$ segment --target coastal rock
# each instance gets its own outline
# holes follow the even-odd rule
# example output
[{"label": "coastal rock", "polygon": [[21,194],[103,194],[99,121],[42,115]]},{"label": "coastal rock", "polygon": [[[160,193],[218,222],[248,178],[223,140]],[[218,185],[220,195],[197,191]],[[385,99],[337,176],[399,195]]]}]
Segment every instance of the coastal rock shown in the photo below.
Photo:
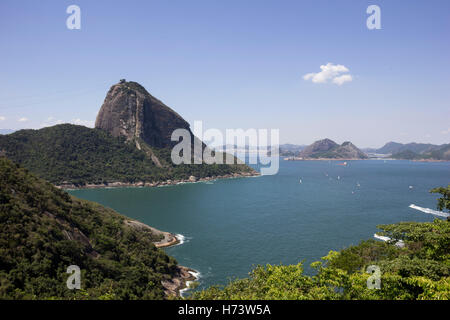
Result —
[{"label": "coastal rock", "polygon": [[168,297],[172,296],[180,296],[180,290],[181,290],[187,287],[189,281],[194,281],[198,279],[192,274],[196,274],[195,270],[182,266],[177,266],[176,271],[171,279],[161,281],[164,288],[165,295]]}]

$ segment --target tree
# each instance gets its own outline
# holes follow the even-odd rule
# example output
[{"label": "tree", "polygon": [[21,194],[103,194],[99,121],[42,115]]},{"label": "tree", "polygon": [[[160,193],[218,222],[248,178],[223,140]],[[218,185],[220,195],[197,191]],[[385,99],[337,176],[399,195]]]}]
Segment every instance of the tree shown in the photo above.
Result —
[{"label": "tree", "polygon": [[450,211],[450,184],[445,188],[443,187],[435,188],[431,190],[430,189],[430,193],[438,193],[442,195],[442,197],[437,199],[438,201],[437,208],[441,211],[443,211],[445,209],[449,211]]}]

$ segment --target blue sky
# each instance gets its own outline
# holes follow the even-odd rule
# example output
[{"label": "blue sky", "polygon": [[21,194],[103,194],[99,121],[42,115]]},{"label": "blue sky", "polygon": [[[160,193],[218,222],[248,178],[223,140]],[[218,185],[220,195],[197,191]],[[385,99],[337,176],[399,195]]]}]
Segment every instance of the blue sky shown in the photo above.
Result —
[{"label": "blue sky", "polygon": [[[309,144],[318,139],[328,137],[340,143],[348,139],[361,147],[378,147],[389,141],[450,143],[450,1],[364,1],[360,0],[322,1],[266,1],[262,0],[170,1],[17,1],[1,0],[0,5],[0,128],[37,128],[61,122],[69,122],[92,125],[109,87],[123,78],[141,83],[152,94],[174,109],[192,124],[196,120],[202,120],[205,129],[212,128],[279,128],[281,143]],[[320,72],[320,65],[343,66],[352,80],[338,85],[330,78],[323,84],[303,79],[306,74]],[[69,30],[66,26],[66,7],[76,3],[81,9],[81,30]],[[381,8],[381,30],[369,30],[366,26],[366,8],[373,3]]]}]

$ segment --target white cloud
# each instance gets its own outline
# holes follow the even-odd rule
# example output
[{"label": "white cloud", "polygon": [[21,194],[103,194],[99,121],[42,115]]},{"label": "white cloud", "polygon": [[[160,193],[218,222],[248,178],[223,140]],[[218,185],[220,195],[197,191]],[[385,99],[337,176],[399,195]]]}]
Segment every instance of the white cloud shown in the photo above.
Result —
[{"label": "white cloud", "polygon": [[94,121],[92,120],[84,120],[77,118],[78,119],[73,119],[71,122],[71,123],[79,125],[83,125],[84,126],[93,128],[94,126]]},{"label": "white cloud", "polygon": [[346,74],[344,75],[343,75],[336,77],[332,80],[334,84],[341,85],[346,82],[351,82],[352,80],[352,76],[350,74]]},{"label": "white cloud", "polygon": [[0,121],[2,121],[6,120],[6,117],[2,116],[0,116]]},{"label": "white cloud", "polygon": [[58,119],[58,120],[56,119],[52,116],[51,116],[47,118],[47,120],[40,124],[41,129],[42,127],[46,127],[53,126],[55,125],[64,123],[63,122],[63,120]]},{"label": "white cloud", "polygon": [[90,120],[83,120],[79,118],[73,119],[69,121],[66,121],[59,119],[54,118],[56,117],[50,116],[45,121],[40,124],[40,127],[47,127],[65,123],[69,123],[79,125],[81,125],[93,128],[94,126],[94,121]]},{"label": "white cloud", "polygon": [[28,120],[28,118],[24,117],[20,118],[17,120],[20,122],[27,122]]},{"label": "white cloud", "polygon": [[331,63],[327,63],[326,65],[321,65],[320,67],[321,71],[317,73],[310,73],[303,75],[303,79],[307,81],[310,80],[314,83],[326,83],[331,80],[334,83],[338,85],[342,85],[343,83],[352,81],[352,76],[349,74],[342,74],[349,72],[349,69],[343,65],[335,65]]}]

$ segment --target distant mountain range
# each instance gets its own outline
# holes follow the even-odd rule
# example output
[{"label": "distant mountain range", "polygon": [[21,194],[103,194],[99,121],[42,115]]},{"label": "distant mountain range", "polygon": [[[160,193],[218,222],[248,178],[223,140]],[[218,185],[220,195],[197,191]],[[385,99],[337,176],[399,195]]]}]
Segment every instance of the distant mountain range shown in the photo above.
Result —
[{"label": "distant mountain range", "polygon": [[392,158],[397,159],[420,160],[450,160],[450,144],[436,145],[432,144],[418,143],[409,143],[405,144],[394,142],[388,142],[382,147],[377,149],[373,148],[362,149],[366,152],[371,153],[388,155]]},{"label": "distant mountain range", "polygon": [[383,156],[387,158],[413,160],[450,160],[450,144],[446,144],[438,145],[422,143],[409,143],[405,144],[394,142],[389,142],[380,148],[365,148],[359,149],[350,142],[344,142],[341,146],[329,139],[323,139],[316,142],[309,146],[290,144],[286,144],[280,145],[280,155],[287,157],[322,158],[353,158],[360,159],[373,158]]},{"label": "distant mountain range", "polygon": [[405,144],[394,142],[388,142],[382,147],[378,149],[376,149],[376,152],[382,154],[393,154],[409,150],[415,153],[425,153],[439,148],[442,147],[438,145],[419,143],[411,143]]},{"label": "distant mountain range", "polygon": [[294,156],[298,155],[301,151],[307,147],[306,145],[285,144],[284,144],[280,145],[279,146],[279,151],[281,156]]}]

